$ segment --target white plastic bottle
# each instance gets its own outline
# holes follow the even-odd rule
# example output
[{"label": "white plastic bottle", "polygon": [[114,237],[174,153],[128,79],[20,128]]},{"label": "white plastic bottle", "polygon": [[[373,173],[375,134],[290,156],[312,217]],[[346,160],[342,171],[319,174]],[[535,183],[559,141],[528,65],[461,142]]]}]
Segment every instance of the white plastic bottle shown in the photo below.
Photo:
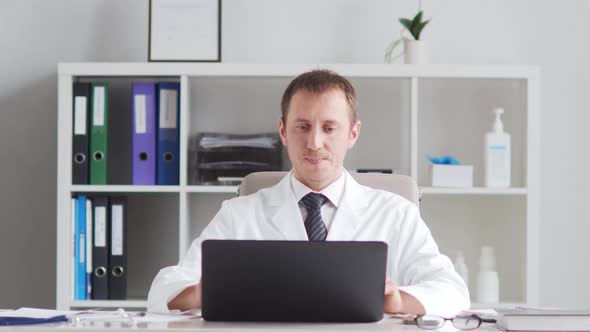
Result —
[{"label": "white plastic bottle", "polygon": [[510,135],[504,131],[504,127],[500,117],[505,111],[501,108],[495,108],[494,112],[496,116],[493,126],[493,130],[487,133],[485,139],[485,187],[505,188],[510,187],[511,179],[511,142]]},{"label": "white plastic bottle", "polygon": [[469,277],[468,270],[463,253],[459,251],[455,260],[454,265],[456,271],[461,277],[465,282],[466,285],[468,286]]},{"label": "white plastic bottle", "polygon": [[477,281],[477,302],[489,304],[499,302],[499,280],[497,271],[495,269],[495,258],[493,248],[488,246],[483,246],[481,250],[480,263],[480,269]]}]

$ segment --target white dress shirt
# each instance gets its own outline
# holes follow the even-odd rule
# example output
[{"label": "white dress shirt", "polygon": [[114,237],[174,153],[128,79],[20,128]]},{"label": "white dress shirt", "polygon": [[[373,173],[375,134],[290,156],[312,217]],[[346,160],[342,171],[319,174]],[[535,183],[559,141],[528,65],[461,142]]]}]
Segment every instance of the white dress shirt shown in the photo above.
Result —
[{"label": "white dress shirt", "polygon": [[302,183],[294,176],[293,172],[291,172],[291,186],[302,215],[302,222],[307,218],[307,210],[301,199],[311,192],[313,192],[322,194],[329,199],[321,208],[320,212],[324,223],[329,233],[329,230],[337,208],[343,193],[345,185],[345,178],[344,173],[334,182],[318,192],[312,190]]}]

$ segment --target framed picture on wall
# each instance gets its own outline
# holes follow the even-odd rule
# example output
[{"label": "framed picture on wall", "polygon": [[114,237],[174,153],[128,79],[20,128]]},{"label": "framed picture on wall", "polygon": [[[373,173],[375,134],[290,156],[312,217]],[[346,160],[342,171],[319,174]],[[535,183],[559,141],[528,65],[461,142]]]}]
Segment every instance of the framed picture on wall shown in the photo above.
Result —
[{"label": "framed picture on wall", "polygon": [[156,62],[221,62],[221,0],[150,0],[149,13],[148,61]]}]

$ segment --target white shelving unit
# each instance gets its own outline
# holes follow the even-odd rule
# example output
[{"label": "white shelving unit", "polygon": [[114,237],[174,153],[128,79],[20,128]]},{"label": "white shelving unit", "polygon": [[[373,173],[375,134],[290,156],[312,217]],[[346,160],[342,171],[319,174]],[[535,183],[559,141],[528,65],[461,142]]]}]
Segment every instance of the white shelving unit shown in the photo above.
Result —
[{"label": "white shelving unit", "polygon": [[128,300],[97,300],[77,301],[73,301],[71,305],[73,307],[77,307],[86,308],[90,307],[105,308],[130,308],[141,309],[146,308],[147,304],[146,300],[135,300],[132,299]]},{"label": "white shelving unit", "polygon": [[420,187],[420,194],[464,194],[497,195],[527,195],[527,188],[488,188],[484,187],[462,188],[451,188],[429,187]]},{"label": "white shelving unit", "polygon": [[[192,239],[200,233],[219,208],[222,201],[236,195],[237,186],[210,186],[194,183],[190,168],[189,139],[198,132],[209,131],[244,133],[275,132],[280,112],[279,104],[283,90],[293,77],[312,68],[328,68],[350,78],[357,89],[360,116],[363,123],[360,139],[346,161],[346,168],[390,168],[414,177],[422,189],[421,213],[443,252],[453,258],[458,250],[464,251],[472,279],[469,284],[473,302],[477,302],[474,282],[480,245],[492,245],[496,250],[501,292],[501,306],[509,306],[514,303],[532,305],[538,304],[538,268],[539,174],[535,167],[539,161],[539,68],[530,66],[321,64],[299,65],[268,64],[102,63],[63,63],[58,65],[58,169],[57,202],[57,309],[67,309],[85,307],[144,307],[148,289],[155,274],[162,266],[174,264],[184,255]],[[173,80],[181,83],[180,146],[180,186],[134,186],[114,181],[111,186],[71,185],[72,120],[72,84],[76,81],[109,82],[110,127],[118,116],[130,115],[130,83],[135,80]],[[72,296],[71,273],[72,247],[71,242],[70,197],[76,193],[125,195],[129,196],[129,221],[128,293],[132,301],[74,301]],[[505,107],[505,128],[512,136],[512,163],[513,187],[505,189],[483,188],[483,141],[485,132],[491,128],[493,107]],[[455,155],[461,162],[475,165],[474,188],[431,188],[424,153]],[[109,151],[120,143],[109,137]],[[290,167],[285,153],[285,170]],[[110,154],[110,161],[118,157]]]}]

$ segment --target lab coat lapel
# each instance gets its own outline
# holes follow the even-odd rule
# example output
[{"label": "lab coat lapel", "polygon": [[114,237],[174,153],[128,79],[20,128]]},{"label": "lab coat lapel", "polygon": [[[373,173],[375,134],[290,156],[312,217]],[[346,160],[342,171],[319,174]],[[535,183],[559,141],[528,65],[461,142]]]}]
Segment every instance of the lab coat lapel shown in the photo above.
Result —
[{"label": "lab coat lapel", "polygon": [[299,240],[304,241],[308,240],[298,203],[295,198],[291,188],[291,183],[290,181],[291,173],[289,173],[278,184],[271,188],[269,196],[268,216],[272,223],[283,236],[285,240]]},{"label": "lab coat lapel", "polygon": [[368,207],[368,202],[366,198],[363,194],[364,188],[357,182],[352,177],[349,173],[345,171],[346,180],[343,194],[330,228],[328,232],[327,241],[346,241],[353,240],[355,236],[359,226],[362,222],[359,211]]}]

